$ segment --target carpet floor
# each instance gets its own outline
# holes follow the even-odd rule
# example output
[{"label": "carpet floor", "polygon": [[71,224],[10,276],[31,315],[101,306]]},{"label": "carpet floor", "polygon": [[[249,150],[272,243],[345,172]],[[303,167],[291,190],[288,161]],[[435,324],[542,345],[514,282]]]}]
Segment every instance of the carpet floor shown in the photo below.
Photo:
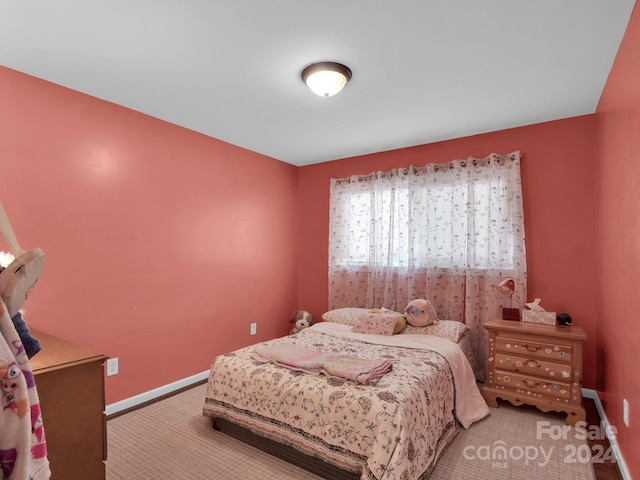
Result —
[{"label": "carpet floor", "polygon": [[[320,480],[317,476],[238,441],[212,429],[210,419],[201,415],[206,385],[200,385],[155,403],[107,421],[108,457],[106,464],[107,480],[160,479],[187,480]],[[492,409],[489,417],[460,432],[444,452],[429,480],[473,479],[509,480],[513,479],[544,480],[559,478],[566,480],[595,480],[589,457],[590,449],[586,440],[579,439],[575,429],[564,430],[563,415],[545,414],[526,406],[517,408],[505,403],[496,409]]]}]

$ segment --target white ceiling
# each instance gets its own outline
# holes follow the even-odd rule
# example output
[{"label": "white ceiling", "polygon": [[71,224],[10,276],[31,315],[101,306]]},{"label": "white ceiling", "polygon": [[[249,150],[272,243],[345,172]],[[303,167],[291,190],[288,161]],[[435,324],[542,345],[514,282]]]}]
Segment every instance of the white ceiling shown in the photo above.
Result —
[{"label": "white ceiling", "polygon": [[[594,112],[636,0],[215,0],[0,0],[0,64],[298,166],[574,116]],[[316,96],[300,81],[300,70],[315,61],[338,61],[351,67],[354,77],[341,93],[328,99]]]}]

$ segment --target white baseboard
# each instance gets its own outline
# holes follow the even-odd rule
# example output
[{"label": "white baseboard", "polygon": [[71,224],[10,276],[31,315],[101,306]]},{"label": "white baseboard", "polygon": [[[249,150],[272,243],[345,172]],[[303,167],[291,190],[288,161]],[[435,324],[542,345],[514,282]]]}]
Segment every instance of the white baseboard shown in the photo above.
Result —
[{"label": "white baseboard", "polygon": [[109,416],[145,403],[173,392],[200,382],[208,378],[209,372],[208,370],[157,388],[111,404],[107,405],[105,409],[105,416]]},{"label": "white baseboard", "polygon": [[617,443],[616,438],[609,435],[610,425],[603,407],[596,390],[590,389],[582,388],[582,396],[593,400],[595,404],[603,425],[607,434],[607,437],[610,443],[612,451],[619,469],[622,476],[623,480],[632,480],[621,453]]}]

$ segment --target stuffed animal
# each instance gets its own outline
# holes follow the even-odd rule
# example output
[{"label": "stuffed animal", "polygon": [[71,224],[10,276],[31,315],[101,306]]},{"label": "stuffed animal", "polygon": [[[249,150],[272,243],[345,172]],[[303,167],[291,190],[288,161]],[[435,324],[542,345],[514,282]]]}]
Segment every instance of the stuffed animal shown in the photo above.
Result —
[{"label": "stuffed animal", "polygon": [[292,335],[299,332],[304,329],[307,328],[316,323],[315,319],[309,312],[304,310],[301,310],[294,313],[290,321],[292,325],[289,334]]},{"label": "stuffed animal", "polygon": [[436,312],[430,301],[425,299],[416,299],[409,302],[404,311],[407,323],[413,326],[427,326],[433,324],[437,324],[438,321]]}]

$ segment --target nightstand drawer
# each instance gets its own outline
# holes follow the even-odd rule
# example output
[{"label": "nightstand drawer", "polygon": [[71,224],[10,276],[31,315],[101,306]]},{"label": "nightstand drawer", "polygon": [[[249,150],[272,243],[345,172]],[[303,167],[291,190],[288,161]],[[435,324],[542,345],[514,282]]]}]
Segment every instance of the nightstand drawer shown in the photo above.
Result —
[{"label": "nightstand drawer", "polygon": [[554,379],[556,378],[560,380],[570,381],[572,373],[571,370],[571,364],[551,362],[545,359],[515,355],[501,353],[495,355],[496,368],[503,370],[528,374]]},{"label": "nightstand drawer", "polygon": [[495,384],[497,385],[539,394],[565,399],[570,399],[571,393],[571,387],[569,383],[560,382],[555,380],[548,380],[533,376],[525,375],[515,372],[507,372],[496,370]]},{"label": "nightstand drawer", "polygon": [[533,357],[571,363],[572,359],[573,349],[571,345],[567,345],[560,343],[555,343],[540,341],[531,338],[500,335],[499,332],[496,336],[496,351],[512,354],[516,354],[527,357]]}]

